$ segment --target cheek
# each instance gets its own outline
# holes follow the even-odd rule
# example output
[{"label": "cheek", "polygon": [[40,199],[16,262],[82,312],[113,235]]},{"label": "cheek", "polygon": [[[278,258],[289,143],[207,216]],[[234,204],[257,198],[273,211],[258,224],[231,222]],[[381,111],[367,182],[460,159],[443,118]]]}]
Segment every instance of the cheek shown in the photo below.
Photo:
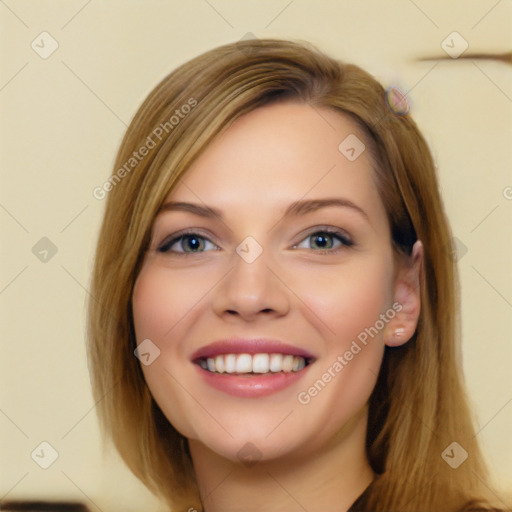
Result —
[{"label": "cheek", "polygon": [[353,264],[342,267],[336,273],[330,272],[323,276],[317,275],[310,281],[315,283],[314,287],[310,286],[307,296],[307,301],[314,313],[323,321],[326,340],[330,340],[330,345],[334,345],[339,349],[357,337],[366,328],[373,326],[392,301],[392,268],[391,260],[385,254],[380,257],[357,258]]},{"label": "cheek", "polygon": [[136,280],[132,297],[132,303],[133,319],[137,342],[140,343],[143,338],[158,339],[166,329],[171,328],[173,305],[176,301],[171,289],[164,286],[158,285],[158,281],[156,273],[150,270],[143,269]]},{"label": "cheek", "polygon": [[385,312],[390,301],[392,288],[392,259],[382,252],[379,256],[361,258],[325,279],[322,294],[317,287],[315,293],[311,294],[310,301],[313,310],[322,320],[325,342],[322,361],[308,379],[298,400],[312,416],[323,420],[327,434],[332,434],[366,403],[375,385],[384,352],[380,315]]},{"label": "cheek", "polygon": [[[191,311],[208,289],[208,283],[185,273],[173,273],[167,268],[156,265],[148,265],[142,269],[136,281],[132,297],[133,318],[137,341],[147,338],[163,341],[173,338],[175,328]],[[159,347],[163,349],[167,347]]]},{"label": "cheek", "polygon": [[171,278],[169,270],[154,265],[143,267],[136,281],[132,297],[132,311],[137,345],[147,338],[159,348],[159,354],[150,365],[140,364],[145,380],[153,397],[171,424],[183,435],[189,437],[193,435],[190,423],[187,419],[191,405],[186,403],[179,383],[185,381],[187,369],[182,365],[171,364],[182,356],[183,349],[181,341],[185,334],[186,324],[183,320],[197,302],[200,291],[191,286],[192,280]]}]

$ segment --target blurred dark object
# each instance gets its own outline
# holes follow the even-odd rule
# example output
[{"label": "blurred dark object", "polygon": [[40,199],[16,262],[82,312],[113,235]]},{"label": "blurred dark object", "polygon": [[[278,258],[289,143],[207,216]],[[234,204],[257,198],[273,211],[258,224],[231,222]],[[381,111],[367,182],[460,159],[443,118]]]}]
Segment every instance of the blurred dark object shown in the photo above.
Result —
[{"label": "blurred dark object", "polygon": [[419,58],[415,60],[422,61],[445,60],[487,60],[501,62],[508,64],[512,64],[512,52],[506,52],[501,54],[491,53],[465,53],[455,59],[454,59],[447,55],[436,56]]},{"label": "blurred dark object", "polygon": [[7,512],[13,511],[36,512],[40,512],[44,511],[49,512],[89,512],[89,509],[84,504],[77,502],[66,502],[58,501],[60,502],[40,501],[11,501],[0,503],[0,510]]}]

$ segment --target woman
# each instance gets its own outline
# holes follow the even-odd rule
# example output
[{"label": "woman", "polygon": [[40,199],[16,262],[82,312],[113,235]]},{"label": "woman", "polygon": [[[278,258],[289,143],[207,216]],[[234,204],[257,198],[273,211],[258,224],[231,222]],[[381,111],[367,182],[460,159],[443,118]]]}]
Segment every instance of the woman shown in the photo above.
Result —
[{"label": "woman", "polygon": [[439,511],[497,510],[475,436],[457,355],[457,273],[448,250],[451,240],[431,155],[402,98],[386,93],[380,84],[360,68],[338,62],[306,44],[270,39],[229,44],[201,55],[175,70],[151,92],[128,128],[117,157],[114,173],[99,193],[109,196],[96,254],[89,308],[89,354],[93,387],[103,427],[132,471],[174,510],[232,511],[236,510]]}]

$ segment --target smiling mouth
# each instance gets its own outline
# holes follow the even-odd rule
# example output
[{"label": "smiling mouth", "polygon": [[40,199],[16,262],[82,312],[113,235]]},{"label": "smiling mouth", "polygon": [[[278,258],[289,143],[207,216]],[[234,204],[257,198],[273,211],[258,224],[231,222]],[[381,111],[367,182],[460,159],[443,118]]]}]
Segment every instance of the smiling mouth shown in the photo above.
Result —
[{"label": "smiling mouth", "polygon": [[274,353],[264,353],[250,354],[244,353],[238,354],[231,353],[227,354],[221,354],[211,358],[199,358],[194,362],[208,372],[220,374],[247,375],[259,375],[281,373],[289,373],[298,372],[313,362],[312,359],[288,354]]}]

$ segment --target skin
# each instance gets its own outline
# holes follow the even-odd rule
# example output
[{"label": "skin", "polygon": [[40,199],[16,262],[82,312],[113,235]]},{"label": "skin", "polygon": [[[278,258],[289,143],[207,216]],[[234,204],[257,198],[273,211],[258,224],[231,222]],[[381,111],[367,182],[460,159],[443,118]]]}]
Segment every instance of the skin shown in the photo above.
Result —
[{"label": "skin", "polygon": [[[141,366],[150,391],[168,419],[181,434],[187,437],[205,511],[346,511],[375,477],[365,455],[367,402],[375,384],[385,345],[398,346],[414,335],[420,308],[419,279],[422,257],[421,241],[416,243],[410,262],[396,258],[391,248],[390,229],[384,207],[374,184],[368,150],[351,163],[337,148],[350,133],[364,139],[351,120],[341,113],[292,102],[262,107],[240,118],[206,149],[166,200],[217,207],[223,217],[205,218],[186,211],[163,211],[155,218],[151,243],[133,292],[133,312],[137,343],[149,337],[161,352],[151,365]],[[194,351],[210,342],[234,336],[275,338],[310,351],[317,359],[297,383],[265,398],[236,398],[206,385],[189,357]],[[306,405],[297,398],[327,371],[365,328],[372,326],[397,300],[402,307],[368,343]],[[365,215],[350,207],[329,206],[297,216],[283,217],[285,209],[296,200],[347,198],[365,211]],[[207,238],[200,247],[177,241],[170,249],[193,253],[158,252],[163,242],[186,227]],[[234,250],[248,235],[254,238],[264,251],[250,264]],[[321,239],[314,235],[327,226],[344,230],[354,245],[348,248],[334,236]],[[247,466],[236,454],[250,441],[257,463]],[[404,329],[398,337],[393,334],[397,327]]]}]

